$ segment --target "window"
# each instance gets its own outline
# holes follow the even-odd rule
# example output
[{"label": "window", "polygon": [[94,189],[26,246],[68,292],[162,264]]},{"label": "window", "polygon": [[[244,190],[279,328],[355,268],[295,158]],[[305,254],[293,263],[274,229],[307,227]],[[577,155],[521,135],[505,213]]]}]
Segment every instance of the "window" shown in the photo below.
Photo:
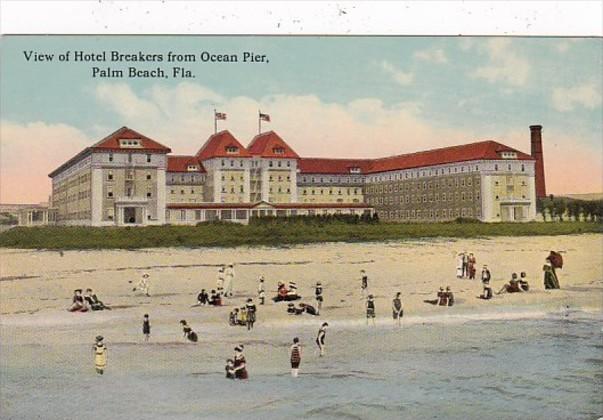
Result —
[{"label": "window", "polygon": [[113,162],[114,157],[113,154],[114,153],[110,153],[108,157],[109,162]]},{"label": "window", "polygon": [[498,166],[499,165],[495,164],[494,169],[496,171],[498,171]]},{"label": "window", "polygon": [[112,188],[109,188],[107,191],[107,197],[109,198],[113,198],[113,193]]},{"label": "window", "polygon": [[107,180],[109,180],[109,181],[113,180],[113,175],[112,171],[109,171],[107,175]]},{"label": "window", "polygon": [[186,220],[186,210],[181,210],[180,213],[180,219],[182,220]]},{"label": "window", "polygon": [[180,191],[181,195],[185,194],[185,190],[182,190]]},{"label": "window", "polygon": [[147,164],[148,163],[152,162],[151,161],[151,154],[147,154],[146,157]]},{"label": "window", "polygon": [[132,163],[132,155],[130,152],[128,155],[128,163]]},{"label": "window", "polygon": [[146,174],[146,179],[149,180],[151,180],[151,174],[149,173]]},{"label": "window", "polygon": [[524,172],[525,172],[525,165],[522,164],[521,167],[521,171]]},{"label": "window", "polygon": [[226,147],[226,152],[229,154],[236,154],[238,151],[238,147],[234,146],[230,146]]},{"label": "window", "polygon": [[152,194],[149,190],[146,195],[146,196],[150,198],[152,195]]}]

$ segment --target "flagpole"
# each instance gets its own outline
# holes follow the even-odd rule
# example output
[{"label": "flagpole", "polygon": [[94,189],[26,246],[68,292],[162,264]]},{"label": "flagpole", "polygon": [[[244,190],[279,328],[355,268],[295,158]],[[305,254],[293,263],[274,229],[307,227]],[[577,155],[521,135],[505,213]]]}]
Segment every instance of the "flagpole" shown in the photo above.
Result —
[{"label": "flagpole", "polygon": [[216,110],[214,107],[214,134],[217,134],[217,121],[216,114]]}]

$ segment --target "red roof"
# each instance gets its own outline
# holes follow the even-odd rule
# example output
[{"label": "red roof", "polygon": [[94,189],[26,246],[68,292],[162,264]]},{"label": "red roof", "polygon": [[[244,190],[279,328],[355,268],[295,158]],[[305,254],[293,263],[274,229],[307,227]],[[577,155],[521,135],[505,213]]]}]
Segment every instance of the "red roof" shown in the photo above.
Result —
[{"label": "red roof", "polygon": [[361,173],[372,173],[415,168],[461,162],[480,160],[498,160],[502,158],[500,153],[504,151],[515,152],[518,160],[535,160],[532,156],[494,141],[483,141],[480,142],[425,151],[369,160],[340,159],[303,158],[297,163],[301,173],[318,174],[349,174],[351,168],[359,168]]},{"label": "red roof", "polygon": [[517,153],[517,160],[534,160],[531,156],[494,141],[489,140],[480,142],[448,147],[389,157],[371,160],[369,172],[380,172],[404,169],[409,169],[421,167],[478,160],[496,160],[501,159],[500,153],[504,151],[508,151]]},{"label": "red roof", "polygon": [[359,168],[361,173],[366,173],[370,164],[370,160],[364,159],[365,160],[355,159],[339,159],[317,158],[301,158],[298,163],[298,167],[301,173],[322,174],[349,174],[352,168]]},{"label": "red roof", "polygon": [[[170,153],[171,149],[125,126],[124,126],[102,139],[98,142],[86,148],[51,172],[48,176],[52,178],[76,162],[89,155],[94,151],[140,151],[154,153]],[[140,139],[142,147],[130,148],[124,148],[119,146],[119,139]]]},{"label": "red roof", "polygon": [[[90,147],[93,150],[117,150],[124,151],[122,150],[149,151],[163,153],[167,153],[171,152],[171,149],[125,126],[119,129]],[[132,148],[132,149],[120,147],[119,139],[140,139],[142,147]]]},{"label": "red roof", "polygon": [[[227,130],[223,130],[209,137],[205,143],[197,153],[196,157],[201,161],[217,157],[252,157],[246,148]],[[226,149],[230,147],[234,147],[238,150],[234,153],[229,153]]]},{"label": "red roof", "polygon": [[[171,156],[168,156],[167,167],[167,172],[199,172],[206,173],[205,169],[199,160],[194,156],[190,156],[175,155]],[[196,165],[200,168],[196,171],[190,171],[187,169],[189,165]]]},{"label": "red roof", "polygon": [[291,158],[298,159],[299,155],[276,133],[273,130],[268,132],[259,134],[253,138],[247,149],[252,155],[267,158]]}]

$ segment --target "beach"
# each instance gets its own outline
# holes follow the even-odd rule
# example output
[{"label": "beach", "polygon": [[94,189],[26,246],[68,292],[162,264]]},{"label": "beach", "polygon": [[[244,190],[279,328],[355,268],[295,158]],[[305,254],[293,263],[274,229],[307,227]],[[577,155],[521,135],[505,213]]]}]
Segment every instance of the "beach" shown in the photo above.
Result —
[{"label": "beach", "polygon": [[[603,234],[545,237],[506,237],[458,240],[439,239],[367,243],[333,243],[280,247],[63,251],[0,249],[1,403],[9,418],[76,418],[78,406],[109,418],[260,418],[287,418],[301,415],[318,418],[478,418],[496,408],[495,418],[595,418],[603,413],[601,397],[597,393],[603,378],[603,356],[600,325],[603,302]],[[325,301],[320,316],[286,314],[286,304],[271,302],[278,281],[296,281],[303,301],[314,305],[314,286],[317,280],[323,283]],[[235,296],[222,307],[192,307],[201,288],[214,289],[219,265],[235,263]],[[488,301],[477,299],[482,290],[479,273],[483,263],[491,269],[493,290],[498,291],[514,272],[526,271],[531,289],[526,293],[505,294]],[[255,329],[228,326],[228,313],[251,296],[256,301],[258,276],[265,276],[267,304],[259,307]],[[74,289],[89,287],[114,310],[84,313],[67,313]],[[244,344],[251,380],[233,383],[223,378],[225,359],[231,356],[234,345]],[[542,265],[550,250],[563,251],[564,267],[558,271],[562,290],[544,291]],[[366,326],[360,283],[360,269],[367,270],[370,292],[376,296],[377,326]],[[95,335],[103,335],[109,351],[108,371],[101,377],[95,374],[91,350]],[[477,280],[455,278],[456,254],[462,251],[473,252],[477,259]],[[304,347],[299,379],[289,377],[288,347],[297,335]],[[439,287],[450,286],[457,300],[454,307],[435,307],[422,301],[434,298]],[[326,358],[318,358],[313,340],[322,321],[329,321]],[[391,299],[400,290],[405,313],[402,328],[394,327],[391,317]],[[178,321],[185,318],[199,336],[198,344],[185,343]],[[144,272],[150,274],[150,297],[131,291]],[[148,312],[153,330],[149,343],[143,343],[142,316]]]}]

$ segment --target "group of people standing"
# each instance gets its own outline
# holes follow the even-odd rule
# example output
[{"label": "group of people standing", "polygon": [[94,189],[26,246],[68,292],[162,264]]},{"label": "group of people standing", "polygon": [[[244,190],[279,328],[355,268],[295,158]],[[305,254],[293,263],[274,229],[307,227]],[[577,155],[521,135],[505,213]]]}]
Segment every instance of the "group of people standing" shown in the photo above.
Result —
[{"label": "group of people standing", "polygon": [[477,262],[475,257],[473,253],[468,253],[466,251],[458,253],[457,258],[457,263],[456,272],[457,278],[464,278],[475,279],[476,271],[476,266]]}]

